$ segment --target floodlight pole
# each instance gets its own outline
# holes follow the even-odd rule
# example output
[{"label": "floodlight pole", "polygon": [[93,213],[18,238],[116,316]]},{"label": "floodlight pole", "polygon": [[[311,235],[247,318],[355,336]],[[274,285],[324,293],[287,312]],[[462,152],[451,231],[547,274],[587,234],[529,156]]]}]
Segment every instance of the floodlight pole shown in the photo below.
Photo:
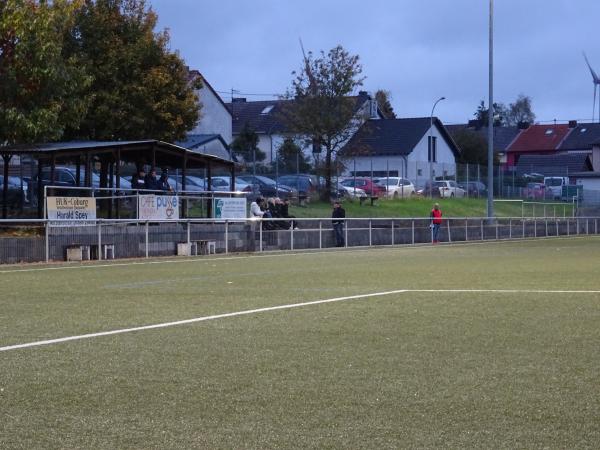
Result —
[{"label": "floodlight pole", "polygon": [[433,196],[433,170],[434,156],[433,152],[434,148],[433,141],[433,122],[434,112],[437,105],[441,101],[445,100],[445,97],[440,97],[433,105],[430,117],[430,126],[428,144],[428,152],[430,179],[430,198],[434,197]]},{"label": "floodlight pole", "polygon": [[494,195],[493,188],[494,185],[493,180],[494,175],[493,170],[494,154],[493,156],[494,146],[493,141],[494,129],[494,114],[493,91],[493,0],[489,0],[489,92],[488,115],[488,160],[487,213],[487,217],[491,219],[494,217],[494,210],[493,199]]}]

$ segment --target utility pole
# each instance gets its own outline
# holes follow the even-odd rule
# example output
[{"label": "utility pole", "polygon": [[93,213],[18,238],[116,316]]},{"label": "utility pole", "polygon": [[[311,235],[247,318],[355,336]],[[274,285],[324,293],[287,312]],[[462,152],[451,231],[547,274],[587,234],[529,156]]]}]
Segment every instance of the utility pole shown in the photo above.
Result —
[{"label": "utility pole", "polygon": [[494,196],[493,187],[494,170],[493,166],[494,158],[494,144],[493,140],[494,132],[494,114],[493,91],[493,0],[489,0],[489,93],[488,116],[488,176],[487,187],[488,191],[487,202],[487,217],[490,219],[494,217],[494,209],[493,200]]}]

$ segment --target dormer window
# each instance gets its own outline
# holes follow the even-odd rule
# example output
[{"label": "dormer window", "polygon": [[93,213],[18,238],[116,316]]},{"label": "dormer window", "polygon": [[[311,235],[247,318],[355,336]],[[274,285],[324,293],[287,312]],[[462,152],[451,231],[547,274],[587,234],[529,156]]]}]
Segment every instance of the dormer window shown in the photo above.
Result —
[{"label": "dormer window", "polygon": [[550,135],[553,134],[553,129],[547,129],[545,132],[546,135]]},{"label": "dormer window", "polygon": [[370,99],[370,117],[371,119],[375,119],[378,118],[378,104],[376,99],[372,99],[371,101]]},{"label": "dormer window", "polygon": [[580,131],[580,133],[585,133],[587,130],[587,128],[582,128]]},{"label": "dormer window", "polygon": [[270,113],[274,107],[276,105],[270,105],[266,107],[261,111],[261,115],[266,115]]}]

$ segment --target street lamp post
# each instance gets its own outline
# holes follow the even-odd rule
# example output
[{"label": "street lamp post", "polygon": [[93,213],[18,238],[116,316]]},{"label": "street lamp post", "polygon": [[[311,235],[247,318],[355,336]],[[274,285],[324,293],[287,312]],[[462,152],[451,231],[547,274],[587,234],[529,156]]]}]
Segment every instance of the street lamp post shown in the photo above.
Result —
[{"label": "street lamp post", "polygon": [[493,137],[494,115],[493,92],[493,0],[489,0],[489,92],[488,115],[488,158],[487,205],[487,215],[488,219],[493,218],[494,214],[493,195],[494,197],[493,186],[493,158]]},{"label": "street lamp post", "polygon": [[433,137],[433,117],[435,109],[438,103],[446,99],[444,97],[440,97],[433,105],[430,117],[430,125],[428,145],[428,152],[430,179],[430,198],[434,197],[433,196],[433,161],[434,157],[433,150],[434,152]]}]

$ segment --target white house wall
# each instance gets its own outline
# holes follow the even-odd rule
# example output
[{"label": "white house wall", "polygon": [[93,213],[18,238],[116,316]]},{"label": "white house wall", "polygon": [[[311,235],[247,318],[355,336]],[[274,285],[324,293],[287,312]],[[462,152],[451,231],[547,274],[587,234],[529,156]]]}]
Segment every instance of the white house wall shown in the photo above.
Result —
[{"label": "white house wall", "polygon": [[[373,172],[393,171],[397,171],[399,175],[407,178],[421,188],[429,178],[431,170],[434,177],[441,176],[454,177],[456,172],[456,164],[454,154],[451,148],[438,130],[436,126],[434,126],[433,136],[437,137],[437,161],[431,164],[431,169],[428,160],[428,142],[429,130],[423,137],[410,154],[405,158],[393,155],[387,156],[378,156],[372,157],[364,156],[353,158],[346,160],[346,169],[345,174],[348,175],[356,170],[357,172],[370,172],[372,163]],[[356,161],[356,169],[354,167],[354,161]]]},{"label": "white house wall", "polygon": [[210,89],[205,87],[196,91],[202,105],[201,113],[201,117],[197,125],[189,134],[220,134],[228,145],[232,142],[232,116],[220,100]]}]

